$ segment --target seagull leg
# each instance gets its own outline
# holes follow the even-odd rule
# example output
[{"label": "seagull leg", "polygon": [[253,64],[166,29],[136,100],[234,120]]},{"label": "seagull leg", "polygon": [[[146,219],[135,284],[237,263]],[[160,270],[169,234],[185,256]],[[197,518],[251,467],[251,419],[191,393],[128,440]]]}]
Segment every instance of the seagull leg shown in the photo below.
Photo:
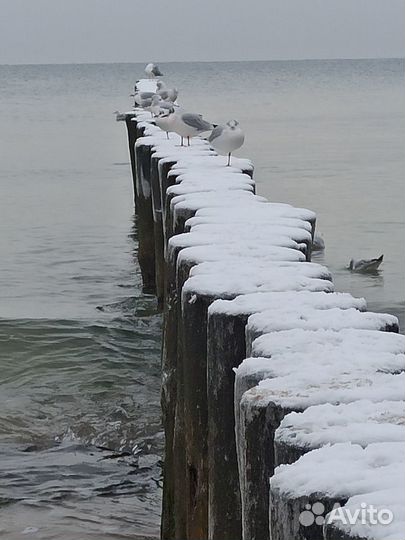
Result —
[{"label": "seagull leg", "polygon": [[184,146],[184,139],[185,138],[181,137],[181,145],[179,146]]},{"label": "seagull leg", "polygon": [[228,159],[227,166],[230,166],[231,162],[231,154],[229,151],[228,155]]},{"label": "seagull leg", "polygon": [[169,139],[169,132],[166,132],[167,139]]},{"label": "seagull leg", "polygon": [[190,138],[191,137],[187,136],[188,146],[190,146]]}]

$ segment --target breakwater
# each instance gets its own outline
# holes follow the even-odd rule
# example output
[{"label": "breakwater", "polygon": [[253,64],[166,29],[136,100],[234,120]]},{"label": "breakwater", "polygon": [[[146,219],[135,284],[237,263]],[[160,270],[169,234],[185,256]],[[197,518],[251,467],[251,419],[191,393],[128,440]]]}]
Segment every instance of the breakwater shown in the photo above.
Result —
[{"label": "breakwater", "polygon": [[[335,292],[329,269],[310,262],[316,217],[312,211],[272,202],[256,195],[251,162],[233,158],[232,167],[226,167],[226,159],[215,154],[204,139],[193,139],[191,147],[180,147],[177,135],[169,138],[154,125],[150,114],[139,111],[124,116],[128,129],[139,238],[139,258],[146,291],[155,293],[163,310],[164,322],[162,354],[162,409],[166,441],[161,538],[197,540],[271,539],[380,538],[364,523],[349,524],[326,518],[337,503],[344,509],[386,504],[376,492],[382,484],[384,491],[400,496],[399,476],[391,473],[402,469],[404,432],[398,411],[392,414],[392,403],[402,406],[405,342],[394,316],[366,312],[365,300]],[[400,511],[387,527],[404,526]],[[316,433],[323,421],[329,429],[322,430],[322,436]],[[359,481],[367,474],[367,487]],[[345,473],[349,480],[338,485]]]}]

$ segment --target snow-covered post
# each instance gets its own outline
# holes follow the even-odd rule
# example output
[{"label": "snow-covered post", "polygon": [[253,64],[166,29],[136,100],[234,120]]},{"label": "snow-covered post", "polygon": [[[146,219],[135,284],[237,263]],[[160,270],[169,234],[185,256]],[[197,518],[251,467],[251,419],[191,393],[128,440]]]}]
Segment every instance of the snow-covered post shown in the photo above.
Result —
[{"label": "snow-covered post", "polygon": [[377,442],[396,442],[405,441],[405,429],[403,422],[405,415],[405,401],[391,401],[376,402],[363,400],[333,405],[329,403],[312,406],[301,413],[292,413],[285,416],[275,434],[275,466],[293,463],[306,453],[329,444],[335,444],[346,441],[365,447],[369,444]]},{"label": "snow-covered post", "polygon": [[148,293],[153,293],[156,291],[155,276],[155,248],[154,225],[152,206],[151,171],[151,152],[153,144],[149,137],[138,137],[135,147],[137,176],[136,180],[137,220],[138,254],[138,258],[142,274],[143,286],[144,291]]},{"label": "snow-covered post", "polygon": [[[375,396],[391,399],[402,392],[399,388],[400,380],[394,376],[378,372],[381,368],[394,373],[400,371],[403,364],[404,337],[398,334],[364,330],[344,330],[340,332],[324,331],[302,333],[299,338],[300,331],[277,332],[273,335],[264,336],[258,351],[265,352],[263,346],[267,340],[267,356],[272,358],[254,358],[245,360],[238,370],[237,378],[260,376],[267,378],[257,386],[244,393],[240,403],[238,427],[238,456],[242,497],[244,538],[266,538],[268,527],[265,523],[268,519],[268,481],[274,470],[274,440],[275,432],[284,416],[292,411],[304,411],[310,404],[330,402],[350,402],[363,397],[375,400]],[[287,352],[292,343],[295,350],[300,352]],[[354,361],[356,365],[356,372],[350,371]],[[287,351],[283,353],[283,341]],[[275,352],[270,354],[270,348]]]},{"label": "snow-covered post", "polygon": [[403,476],[405,472],[404,436],[399,442],[386,441],[370,444],[364,447],[347,442],[326,446],[303,455],[296,463],[277,468],[275,474],[271,480],[270,501],[271,540],[324,540],[326,530],[326,539],[355,540],[386,538],[404,538],[405,529]]}]

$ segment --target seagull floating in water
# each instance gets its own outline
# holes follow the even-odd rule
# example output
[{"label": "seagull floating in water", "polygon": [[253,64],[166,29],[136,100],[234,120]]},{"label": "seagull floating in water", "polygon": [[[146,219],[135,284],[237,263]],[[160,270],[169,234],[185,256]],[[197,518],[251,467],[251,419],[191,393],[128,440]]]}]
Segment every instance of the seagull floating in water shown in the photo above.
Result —
[{"label": "seagull floating in water", "polygon": [[188,146],[190,146],[190,138],[194,137],[204,132],[210,131],[213,129],[213,125],[202,118],[202,115],[191,113],[175,113],[173,123],[173,131],[178,134],[181,138],[181,146],[184,146],[184,138],[186,137],[188,142]]},{"label": "seagull floating in water", "polygon": [[157,65],[153,63],[148,63],[145,68],[145,72],[148,78],[153,79],[157,77],[163,76],[163,73],[162,73]]},{"label": "seagull floating in water", "polygon": [[383,261],[383,254],[379,258],[375,258],[367,260],[363,259],[358,261],[351,259],[349,264],[348,269],[353,272],[364,273],[375,272],[379,267]]},{"label": "seagull floating in water", "polygon": [[232,152],[238,149],[243,145],[245,136],[237,121],[235,120],[230,120],[225,126],[221,125],[216,126],[209,137],[208,140],[213,148],[220,154],[224,155],[228,155],[228,159],[227,166],[230,166],[231,162],[231,156]]}]

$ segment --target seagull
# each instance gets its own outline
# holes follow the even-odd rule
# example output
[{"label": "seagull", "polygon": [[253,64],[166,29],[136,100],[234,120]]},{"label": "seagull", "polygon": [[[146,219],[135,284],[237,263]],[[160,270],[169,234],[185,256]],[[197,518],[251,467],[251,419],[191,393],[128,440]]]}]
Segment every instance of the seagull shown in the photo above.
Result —
[{"label": "seagull", "polygon": [[133,94],[131,94],[131,97],[135,97],[134,98],[135,105],[141,105],[142,100],[152,99],[151,98],[156,94],[153,92],[141,92],[137,91]]},{"label": "seagull", "polygon": [[173,103],[175,102],[178,96],[178,90],[175,88],[167,88],[162,81],[158,81],[157,84],[157,90],[156,92],[163,100],[172,102]]},{"label": "seagull", "polygon": [[188,142],[188,146],[190,146],[190,138],[198,135],[204,132],[210,131],[213,129],[213,125],[202,118],[202,115],[191,113],[186,112],[181,114],[175,113],[174,117],[173,126],[173,131],[178,134],[181,138],[181,146],[184,146],[184,137],[187,137]]},{"label": "seagull", "polygon": [[220,154],[224,155],[228,155],[228,159],[227,166],[230,166],[231,162],[231,153],[235,150],[239,149],[244,143],[244,134],[237,120],[230,120],[225,126],[221,125],[216,126],[209,137],[208,140],[213,148]]},{"label": "seagull", "polygon": [[175,131],[173,130],[174,120],[174,115],[175,111],[173,107],[171,107],[168,112],[159,115],[155,120],[156,125],[162,130],[166,132],[167,139],[169,139],[169,133]]},{"label": "seagull", "polygon": [[141,107],[145,110],[151,112],[152,117],[157,116],[159,115],[160,111],[160,104],[161,100],[160,96],[159,96],[155,94],[150,98],[148,98],[141,101]]},{"label": "seagull", "polygon": [[383,254],[379,258],[375,258],[367,260],[360,260],[356,261],[353,259],[351,259],[348,268],[350,270],[353,272],[364,273],[373,272],[377,271],[377,270],[383,261]]},{"label": "seagull", "polygon": [[152,63],[148,63],[145,68],[145,72],[148,78],[153,79],[156,77],[163,76],[163,73],[162,73],[157,65]]}]

